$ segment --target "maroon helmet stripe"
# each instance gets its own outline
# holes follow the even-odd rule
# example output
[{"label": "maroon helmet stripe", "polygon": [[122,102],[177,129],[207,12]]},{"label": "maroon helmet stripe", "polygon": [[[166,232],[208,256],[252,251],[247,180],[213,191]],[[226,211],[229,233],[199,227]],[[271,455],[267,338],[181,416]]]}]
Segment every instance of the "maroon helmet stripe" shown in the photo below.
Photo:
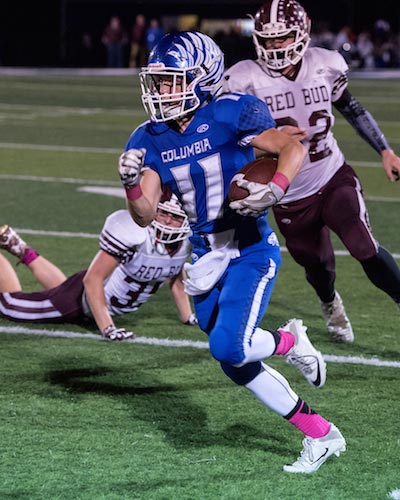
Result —
[{"label": "maroon helmet stripe", "polygon": [[[270,18],[270,22],[275,23],[278,21],[278,17],[279,7],[280,0],[273,0],[271,5],[270,14],[271,14]],[[282,14],[282,7],[280,10]]]}]

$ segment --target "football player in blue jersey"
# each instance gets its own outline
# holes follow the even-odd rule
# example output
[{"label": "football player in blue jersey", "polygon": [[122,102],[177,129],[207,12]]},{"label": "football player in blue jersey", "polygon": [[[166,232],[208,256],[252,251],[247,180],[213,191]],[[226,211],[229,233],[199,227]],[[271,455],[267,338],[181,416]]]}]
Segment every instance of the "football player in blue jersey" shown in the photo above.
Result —
[{"label": "football player in blue jersey", "polygon": [[[184,289],[194,297],[195,310],[201,329],[208,334],[211,354],[220,363],[224,373],[236,383],[249,389],[261,402],[281,415],[305,434],[304,449],[296,463],[283,467],[287,472],[313,473],[331,456],[345,450],[345,440],[337,427],[312,410],[292,389],[282,375],[263,362],[272,355],[282,355],[301,371],[310,384],[320,388],[325,384],[326,366],[321,353],[312,346],[301,320],[293,319],[276,331],[263,330],[259,326],[268,304],[280,264],[280,252],[277,239],[267,221],[266,210],[280,200],[301,166],[306,152],[304,146],[296,139],[277,130],[266,105],[256,97],[244,94],[220,94],[224,65],[222,51],[211,38],[198,32],[178,32],[165,35],[149,56],[148,64],[140,73],[143,104],[150,118],[133,132],[119,161],[119,174],[126,191],[127,207],[136,223],[145,227],[153,221],[163,184],[169,186],[180,201],[188,217],[192,232],[191,240],[193,247],[192,264],[185,265],[188,275]],[[279,156],[277,172],[267,185],[240,179],[237,184],[250,192],[245,199],[229,203],[227,196],[230,183],[238,170],[255,157],[254,148]]]}]

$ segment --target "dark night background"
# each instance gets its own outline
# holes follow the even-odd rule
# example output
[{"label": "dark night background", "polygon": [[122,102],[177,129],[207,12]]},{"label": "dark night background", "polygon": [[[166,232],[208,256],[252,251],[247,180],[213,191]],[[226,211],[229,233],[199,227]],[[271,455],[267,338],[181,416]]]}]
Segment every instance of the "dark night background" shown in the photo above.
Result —
[{"label": "dark night background", "polygon": [[[200,18],[222,18],[226,19],[243,18],[249,13],[254,14],[262,2],[235,0],[190,0],[178,2],[167,0],[160,1],[120,0],[55,0],[26,2],[3,0],[0,7],[0,66],[74,66],[79,58],[79,46],[77,42],[84,32],[89,32],[97,45],[94,65],[100,66],[104,65],[102,49],[100,41],[102,30],[112,15],[119,15],[129,31],[136,14],[141,13],[148,17],[161,17],[165,15],[197,14]],[[349,24],[355,32],[371,28],[375,20],[380,18],[389,21],[393,31],[400,32],[400,0],[387,0],[372,3],[361,0],[302,0],[303,4],[315,25],[316,21],[326,21],[332,31],[337,32],[344,24]]]}]

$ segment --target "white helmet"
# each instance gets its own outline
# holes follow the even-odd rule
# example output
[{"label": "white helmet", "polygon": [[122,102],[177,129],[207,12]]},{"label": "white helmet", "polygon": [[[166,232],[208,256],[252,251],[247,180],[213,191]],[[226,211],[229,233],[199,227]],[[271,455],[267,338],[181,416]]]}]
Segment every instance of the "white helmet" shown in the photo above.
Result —
[{"label": "white helmet", "polygon": [[[157,215],[151,224],[156,229],[156,240],[165,244],[172,244],[186,239],[191,231],[189,225],[188,218],[177,198],[173,193],[170,199],[164,200],[166,201],[161,200],[158,205]],[[176,227],[164,224],[157,219],[158,213],[167,213],[178,217],[182,222],[180,226]]]},{"label": "white helmet", "polygon": [[[222,86],[221,82],[224,71],[224,64],[223,53],[217,44],[207,35],[197,32],[177,32],[165,35],[150,53],[147,66],[141,69],[139,76],[142,92],[142,103],[151,120],[155,122],[164,122],[177,119],[192,112],[219,92]],[[171,91],[167,94],[159,94],[160,83],[167,78],[171,80]],[[175,90],[178,83],[180,92]]]},{"label": "white helmet", "polygon": [[[309,45],[310,39],[311,22],[304,8],[296,0],[268,0],[257,12],[254,19],[254,25],[253,38],[258,58],[263,61],[268,68],[274,70],[280,70],[292,65],[297,64],[303,56]],[[294,37],[294,42],[283,48],[266,48],[266,41],[278,38],[284,38],[290,35]]]}]

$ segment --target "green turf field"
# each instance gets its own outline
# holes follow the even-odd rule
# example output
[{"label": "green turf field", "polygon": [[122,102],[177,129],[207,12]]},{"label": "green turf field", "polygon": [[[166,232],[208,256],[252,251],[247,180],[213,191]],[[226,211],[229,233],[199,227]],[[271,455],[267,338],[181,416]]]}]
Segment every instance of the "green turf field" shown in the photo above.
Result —
[{"label": "green turf field", "polygon": [[[327,336],[315,295],[306,283],[301,269],[284,252],[282,266],[263,327],[275,328],[290,317],[301,317],[309,327],[309,336],[328,359],[328,379],[323,390],[312,389],[294,368],[277,358],[269,362],[289,379],[293,388],[316,410],[336,423],[346,437],[348,450],[338,459],[334,456],[314,475],[302,477],[282,473],[282,464],[294,461],[301,448],[301,434],[258,402],[244,389],[237,388],[224,376],[205,348],[206,337],[199,330],[180,325],[166,287],[136,313],[118,319],[116,324],[135,330],[141,342],[113,345],[86,334],[98,332],[67,325],[51,328],[41,325],[24,325],[30,332],[18,333],[17,324],[0,320],[1,372],[0,399],[0,500],[375,500],[400,497],[400,313],[393,303],[366,280],[358,263],[346,255],[337,256],[338,285],[357,336],[354,345],[333,344]],[[138,91],[137,77],[29,76],[0,76],[0,224],[11,223],[42,254],[55,261],[68,275],[88,265],[98,246],[96,238],[108,213],[125,206],[123,199],[80,191],[83,186],[119,186],[116,163],[130,133],[144,118]],[[363,183],[373,229],[381,243],[400,258],[400,185],[387,182],[377,156],[339,116],[334,129],[349,162],[354,166]],[[400,152],[400,80],[353,80],[350,88],[376,117],[393,147]],[[35,290],[35,282],[21,265],[17,269],[26,290]],[[35,335],[40,331],[87,335],[64,338]],[[170,345],[165,340],[189,341],[188,346]],[[337,251],[344,248],[334,239]]]}]

